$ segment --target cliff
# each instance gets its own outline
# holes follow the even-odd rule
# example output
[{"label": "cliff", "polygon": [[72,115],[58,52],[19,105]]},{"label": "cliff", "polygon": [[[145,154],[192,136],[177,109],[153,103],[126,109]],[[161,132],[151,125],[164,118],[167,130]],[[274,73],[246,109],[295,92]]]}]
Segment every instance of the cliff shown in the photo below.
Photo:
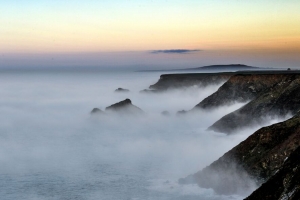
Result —
[{"label": "cliff", "polygon": [[247,198],[244,200],[256,200],[260,199],[267,200],[299,200],[300,198],[300,146],[295,151],[291,153],[289,158],[285,161],[282,167],[280,167],[279,171],[273,176],[265,183],[259,188],[255,191]]},{"label": "cliff", "polygon": [[132,103],[130,99],[126,99],[122,101],[114,104],[110,106],[105,109],[108,112],[113,112],[123,114],[142,114],[144,113],[141,109],[134,105]]},{"label": "cliff", "polygon": [[[270,79],[270,86],[265,89],[261,89],[257,97],[241,108],[223,117],[212,125],[209,129],[219,132],[230,134],[241,128],[252,125],[257,124],[263,124],[266,117],[279,116],[285,116],[288,114],[294,115],[300,108],[300,74],[287,74],[285,75],[276,75],[274,79]],[[266,78],[266,83],[268,80]],[[204,103],[200,105],[205,105]]]},{"label": "cliff", "polygon": [[207,167],[200,171],[183,179],[178,180],[182,183],[196,182],[200,187],[209,188],[213,188],[217,193],[224,194],[231,194],[240,193],[244,191],[249,192],[256,184],[259,185],[266,181],[276,173],[283,165],[287,157],[300,146],[300,114],[297,114],[292,118],[283,122],[262,128],[249,137],[231,150],[226,153],[220,158]]},{"label": "cliff", "polygon": [[167,74],[161,75],[159,81],[153,85],[152,84],[149,88],[154,91],[162,91],[170,89],[176,89],[190,87],[196,86],[199,87],[205,87],[211,84],[220,84],[228,80],[233,74],[234,73],[196,73],[198,74],[192,73],[188,74]]},{"label": "cliff", "polygon": [[269,72],[265,74],[242,74],[244,73],[234,75],[226,82],[214,93],[206,98],[198,104],[196,105],[194,109],[200,108],[203,109],[210,109],[215,108],[219,106],[232,104],[236,102],[246,102],[252,100],[263,93],[264,91],[278,83],[285,77],[291,74],[273,74]]}]

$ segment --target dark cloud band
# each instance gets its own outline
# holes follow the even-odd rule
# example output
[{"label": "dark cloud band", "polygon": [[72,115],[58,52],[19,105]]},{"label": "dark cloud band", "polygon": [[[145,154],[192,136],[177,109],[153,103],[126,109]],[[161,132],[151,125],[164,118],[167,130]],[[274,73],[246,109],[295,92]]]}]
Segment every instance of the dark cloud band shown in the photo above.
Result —
[{"label": "dark cloud band", "polygon": [[154,50],[150,52],[153,54],[158,54],[162,53],[171,54],[183,54],[195,52],[201,51],[202,50],[193,49],[195,50],[185,49],[170,49],[166,50]]}]

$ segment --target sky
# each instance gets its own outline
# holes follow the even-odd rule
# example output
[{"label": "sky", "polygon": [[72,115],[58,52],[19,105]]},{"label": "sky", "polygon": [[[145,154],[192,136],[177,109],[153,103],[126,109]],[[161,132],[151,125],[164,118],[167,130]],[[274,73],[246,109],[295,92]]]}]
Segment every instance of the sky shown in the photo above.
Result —
[{"label": "sky", "polygon": [[[284,59],[289,59],[285,56],[297,55],[292,58],[296,59],[300,52],[300,0],[253,0],[249,1],[243,0],[159,0],[112,0],[108,1],[84,0],[9,0],[0,0],[0,54],[7,59],[7,55],[33,54],[35,55],[91,53],[100,52],[123,52],[160,50],[171,49],[183,49],[211,51],[250,51],[255,52],[262,51],[266,54],[274,53],[274,58],[279,52]],[[1,60],[0,65],[8,62]]]}]

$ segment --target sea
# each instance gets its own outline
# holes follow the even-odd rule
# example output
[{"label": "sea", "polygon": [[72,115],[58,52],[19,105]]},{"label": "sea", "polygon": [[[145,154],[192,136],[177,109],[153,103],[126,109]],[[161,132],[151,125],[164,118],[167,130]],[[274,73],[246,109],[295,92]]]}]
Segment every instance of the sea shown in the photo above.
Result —
[{"label": "sea", "polygon": [[[248,195],[219,195],[209,188],[200,188],[197,184],[183,185],[178,184],[178,179],[183,178],[200,170],[207,166],[226,152],[249,136],[256,128],[245,130],[231,136],[206,130],[209,126],[226,114],[244,105],[239,103],[229,106],[224,106],[209,112],[200,112],[185,116],[176,115],[177,111],[184,110],[190,110],[203,99],[217,90],[220,85],[212,85],[202,88],[195,86],[183,89],[171,90],[161,93],[144,93],[140,92],[158,81],[162,72],[146,72],[106,70],[100,71],[62,71],[58,70],[42,71],[20,71],[16,70],[0,72],[0,200],[14,200],[18,199],[27,200],[235,200],[242,199]],[[98,108],[104,111],[106,107],[128,98],[146,113],[142,116],[119,115],[103,115],[96,116],[89,114],[93,108]],[[115,90],[120,87],[131,90],[126,93],[116,93]],[[170,116],[161,115],[162,111],[168,111]]]}]

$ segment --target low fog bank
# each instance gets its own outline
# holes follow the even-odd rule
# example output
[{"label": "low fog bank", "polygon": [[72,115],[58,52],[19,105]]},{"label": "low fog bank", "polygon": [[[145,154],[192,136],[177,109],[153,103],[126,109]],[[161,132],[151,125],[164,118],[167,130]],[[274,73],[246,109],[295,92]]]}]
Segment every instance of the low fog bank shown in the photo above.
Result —
[{"label": "low fog bank", "polygon": [[[57,198],[100,199],[118,199],[126,197],[130,199],[143,199],[147,198],[164,199],[198,199],[206,195],[207,199],[226,199],[230,197],[215,195],[213,191],[191,186],[183,186],[177,185],[178,178],[191,174],[208,165],[251,134],[253,130],[243,131],[239,134],[228,136],[223,134],[206,131],[207,127],[225,114],[238,108],[244,104],[237,104],[227,107],[221,107],[213,111],[207,112],[202,111],[196,114],[181,117],[174,114],[179,110],[190,109],[208,95],[217,90],[218,86],[211,86],[203,89],[193,88],[183,91],[171,91],[161,94],[142,94],[138,92],[156,81],[159,76],[145,73],[131,74],[99,74],[12,74],[1,76],[0,107],[0,174],[1,196],[10,199],[18,198],[29,199],[53,199],[53,195]],[[143,117],[120,116],[116,115],[105,117],[92,117],[89,112],[95,107],[103,108],[130,97],[133,104],[144,110],[148,114]],[[117,87],[129,88],[131,92],[125,94],[113,93]],[[160,114],[164,109],[172,113],[169,118]],[[160,188],[155,182],[162,183]]]},{"label": "low fog bank", "polygon": [[176,54],[154,54],[148,51],[114,52],[77,53],[52,53],[45,54],[16,53],[6,54],[2,53],[0,59],[0,70],[9,70],[7,71],[16,70],[44,70],[49,71],[53,70],[70,71],[74,70],[83,71],[94,71],[109,70],[113,69],[118,71],[126,69],[135,70],[166,70],[175,69],[192,68],[210,65],[239,63],[254,66],[266,68],[292,68],[299,69],[300,60],[299,59],[298,53],[271,51],[268,52],[264,51],[234,50],[202,50],[204,51]]}]

